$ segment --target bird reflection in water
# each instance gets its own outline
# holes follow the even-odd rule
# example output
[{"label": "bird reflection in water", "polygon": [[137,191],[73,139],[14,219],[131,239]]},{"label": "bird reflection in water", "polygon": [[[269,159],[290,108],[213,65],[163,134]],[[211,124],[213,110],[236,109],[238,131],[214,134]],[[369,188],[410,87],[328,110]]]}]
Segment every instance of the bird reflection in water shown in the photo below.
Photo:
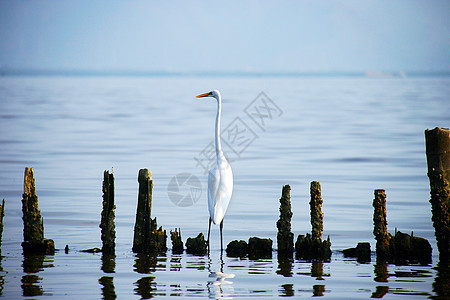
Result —
[{"label": "bird reflection in water", "polygon": [[210,257],[209,257],[208,269],[210,274],[208,280],[207,287],[210,298],[220,299],[227,298],[231,299],[234,293],[233,282],[228,279],[235,278],[235,274],[228,273],[224,273],[223,270],[224,265],[222,253],[220,255],[220,271],[212,271],[212,261]]}]

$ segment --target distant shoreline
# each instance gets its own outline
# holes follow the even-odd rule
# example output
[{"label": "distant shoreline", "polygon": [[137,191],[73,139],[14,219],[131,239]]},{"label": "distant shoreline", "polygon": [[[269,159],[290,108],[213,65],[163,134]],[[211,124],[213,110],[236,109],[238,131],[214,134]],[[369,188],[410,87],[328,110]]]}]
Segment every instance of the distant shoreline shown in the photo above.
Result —
[{"label": "distant shoreline", "polygon": [[450,77],[450,71],[347,71],[339,71],[299,72],[264,72],[242,71],[224,72],[198,71],[194,72],[170,71],[144,71],[122,70],[53,70],[23,69],[0,69],[0,77],[28,76],[56,76],[79,77],[354,77],[377,78],[395,78],[418,77]]}]

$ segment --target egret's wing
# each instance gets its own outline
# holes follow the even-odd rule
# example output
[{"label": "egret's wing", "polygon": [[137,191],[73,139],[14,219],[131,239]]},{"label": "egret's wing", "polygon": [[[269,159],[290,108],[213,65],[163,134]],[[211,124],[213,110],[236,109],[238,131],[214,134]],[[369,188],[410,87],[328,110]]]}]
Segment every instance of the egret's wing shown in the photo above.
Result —
[{"label": "egret's wing", "polygon": [[216,197],[219,185],[220,177],[217,166],[215,166],[209,171],[208,180],[208,207],[210,216],[213,221],[214,221],[215,217],[215,208],[217,200],[217,197]]},{"label": "egret's wing", "polygon": [[232,171],[230,165],[227,163],[220,167],[216,166],[210,171],[208,181],[208,201],[210,216],[214,223],[217,224],[221,222],[227,210],[229,203],[231,199],[233,188],[233,176]]}]

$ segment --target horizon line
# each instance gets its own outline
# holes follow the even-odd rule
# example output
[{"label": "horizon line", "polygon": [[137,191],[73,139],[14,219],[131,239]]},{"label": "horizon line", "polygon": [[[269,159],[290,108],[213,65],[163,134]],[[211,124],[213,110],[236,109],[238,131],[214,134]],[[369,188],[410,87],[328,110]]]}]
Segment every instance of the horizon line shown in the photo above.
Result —
[{"label": "horizon line", "polygon": [[123,69],[124,70],[116,69],[105,70],[97,69],[50,69],[28,68],[5,68],[0,68],[0,76],[104,76],[121,77],[119,76],[130,77],[148,77],[163,76],[174,77],[178,76],[183,77],[201,77],[205,76],[224,77],[228,76],[239,77],[334,77],[398,77],[437,76],[450,76],[450,70],[434,70],[412,71],[405,71],[401,70],[395,71],[381,71],[377,70],[361,71],[245,71],[241,70],[235,71],[164,71],[154,71]]}]

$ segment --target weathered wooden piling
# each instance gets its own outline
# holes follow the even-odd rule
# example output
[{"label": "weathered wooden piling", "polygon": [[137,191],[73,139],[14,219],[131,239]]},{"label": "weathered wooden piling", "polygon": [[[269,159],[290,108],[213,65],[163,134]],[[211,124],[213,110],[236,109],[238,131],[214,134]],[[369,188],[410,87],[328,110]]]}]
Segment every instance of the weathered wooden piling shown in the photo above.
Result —
[{"label": "weathered wooden piling", "polygon": [[113,172],[109,173],[109,171],[104,170],[104,178],[102,187],[103,195],[103,209],[101,215],[101,222],[99,226],[101,229],[101,238],[103,243],[102,250],[103,253],[115,253],[115,225],[114,221],[115,215],[114,192],[114,176]]},{"label": "weathered wooden piling", "polygon": [[136,221],[134,231],[133,252],[138,253],[155,253],[167,251],[167,236],[166,231],[161,228],[163,227],[157,228],[156,218],[151,219],[152,191],[153,184],[151,172],[147,169],[140,169],[138,177],[139,187],[138,202],[136,216]]},{"label": "weathered wooden piling", "polygon": [[205,240],[203,233],[199,233],[196,238],[188,238],[186,242],[186,252],[189,254],[199,255],[201,256],[206,254],[207,252],[207,243]]},{"label": "weathered wooden piling", "polygon": [[184,250],[184,248],[181,236],[181,230],[179,227],[178,231],[176,228],[173,232],[172,229],[170,232],[172,244],[172,253],[177,254],[179,254],[183,252]]},{"label": "weathered wooden piling", "polygon": [[450,258],[450,129],[437,127],[431,130],[425,130],[426,151],[428,170],[428,175],[430,183],[430,202],[432,206],[432,219],[435,230],[435,234],[437,242],[437,246],[440,254],[440,259],[448,261]]},{"label": "weathered wooden piling", "polygon": [[312,181],[310,187],[311,200],[309,201],[310,207],[310,211],[312,230],[312,239],[320,242],[322,241],[323,225],[323,215],[322,208],[323,200],[321,196],[321,189],[320,182]]},{"label": "weathered wooden piling", "polygon": [[374,212],[373,216],[374,226],[373,234],[374,234],[376,241],[376,246],[377,260],[389,260],[390,258],[389,244],[391,237],[387,230],[387,226],[388,224],[387,220],[386,203],[386,195],[384,189],[378,189],[374,191],[374,198],[373,202]]},{"label": "weathered wooden piling", "polygon": [[422,264],[427,264],[431,262],[432,256],[432,248],[430,244],[426,239],[414,236],[413,234],[409,235],[396,230],[394,236],[388,233],[387,227],[386,200],[385,189],[379,189],[374,191],[375,197],[373,202],[374,212],[373,220],[374,222],[374,231],[373,231],[376,241],[377,262],[393,262],[401,264],[408,262],[418,262]]},{"label": "weathered wooden piling", "polygon": [[24,253],[37,253],[54,254],[55,247],[54,246],[54,241],[50,239],[44,239],[44,229],[43,222],[38,205],[38,198],[36,194],[34,174],[33,168],[25,168],[24,183],[24,190],[22,202],[22,206],[24,227],[23,234],[24,232],[24,241],[22,245]]},{"label": "weathered wooden piling", "polygon": [[280,216],[277,222],[277,226],[278,230],[277,238],[278,252],[287,255],[292,255],[294,246],[294,241],[293,243],[294,236],[291,230],[291,220],[292,216],[290,196],[290,189],[291,189],[289,185],[285,185],[282,189],[282,195],[280,199]]},{"label": "weathered wooden piling", "polygon": [[312,230],[311,234],[299,235],[295,244],[296,257],[302,259],[321,259],[328,260],[331,256],[331,243],[329,237],[325,240],[322,241],[323,225],[323,215],[322,208],[323,200],[321,196],[321,189],[320,182],[312,181],[310,187],[310,193],[311,199],[309,203],[310,205],[310,211]]}]

